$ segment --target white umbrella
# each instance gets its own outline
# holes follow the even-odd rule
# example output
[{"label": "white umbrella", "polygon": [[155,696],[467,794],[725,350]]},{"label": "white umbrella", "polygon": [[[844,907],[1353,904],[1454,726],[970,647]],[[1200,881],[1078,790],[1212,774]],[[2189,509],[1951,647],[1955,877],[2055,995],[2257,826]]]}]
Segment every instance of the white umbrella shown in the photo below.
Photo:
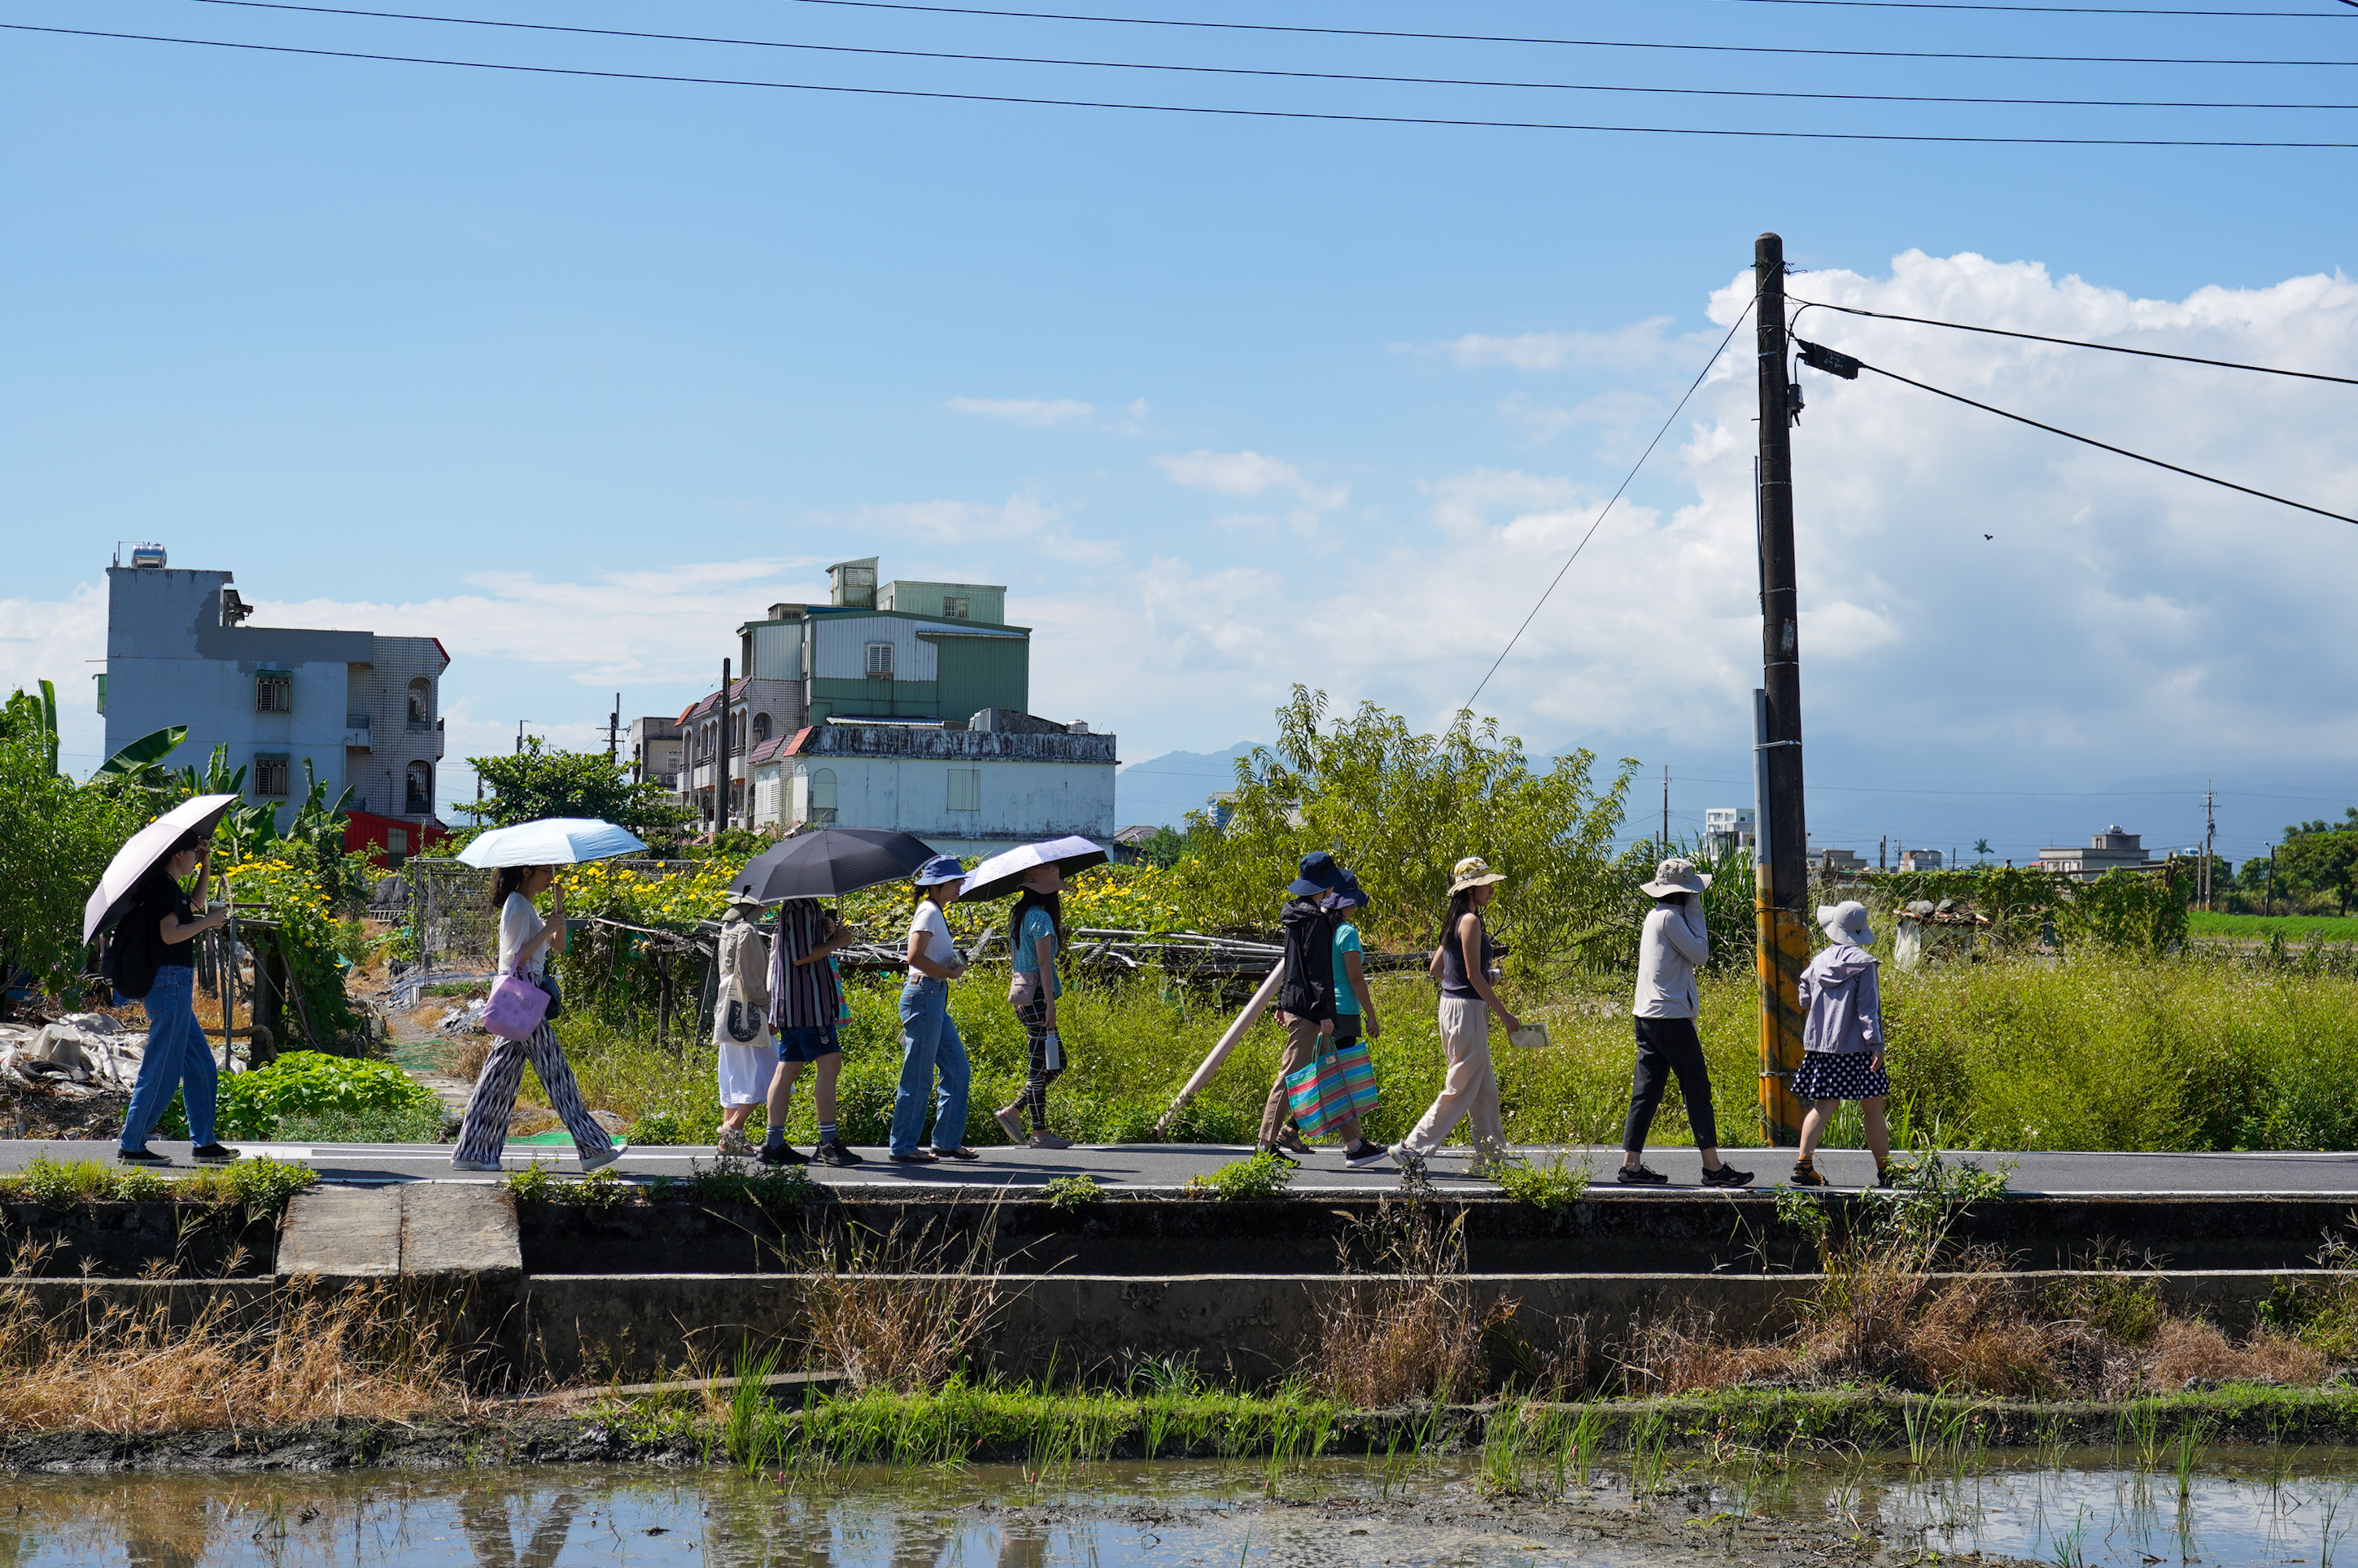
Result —
[{"label": "white umbrella", "polygon": [[153,868],[167,858],[173,845],[189,833],[208,834],[239,800],[239,795],[224,794],[196,796],[179,805],[138,831],[117,852],[85,903],[83,939],[86,943],[99,931],[122,917],[137,883]]},{"label": "white umbrella", "polygon": [[488,831],[472,839],[457,857],[462,863],[480,868],[578,863],[646,849],[649,846],[627,829],[597,818],[546,818]]},{"label": "white umbrella", "polygon": [[1066,875],[1109,861],[1108,851],[1086,837],[1070,836],[1013,849],[984,860],[965,877],[961,886],[960,899],[988,901],[1017,892],[1025,872],[1038,866],[1055,864]]}]

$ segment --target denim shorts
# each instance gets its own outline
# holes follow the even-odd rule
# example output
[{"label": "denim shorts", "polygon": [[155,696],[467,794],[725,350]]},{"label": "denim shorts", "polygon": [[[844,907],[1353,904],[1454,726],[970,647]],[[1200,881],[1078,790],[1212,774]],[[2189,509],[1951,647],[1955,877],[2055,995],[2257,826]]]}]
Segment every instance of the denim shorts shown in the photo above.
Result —
[{"label": "denim shorts", "polygon": [[840,1052],[836,1030],[833,1025],[791,1027],[776,1032],[777,1056],[781,1062],[816,1062],[824,1057]]}]

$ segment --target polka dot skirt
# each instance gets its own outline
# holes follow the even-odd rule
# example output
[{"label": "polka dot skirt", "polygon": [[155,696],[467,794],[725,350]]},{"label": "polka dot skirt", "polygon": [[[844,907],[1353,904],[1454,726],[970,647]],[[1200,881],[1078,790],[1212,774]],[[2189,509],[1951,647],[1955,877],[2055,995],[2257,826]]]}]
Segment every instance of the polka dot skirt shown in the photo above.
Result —
[{"label": "polka dot skirt", "polygon": [[1874,1063],[1873,1052],[1829,1053],[1805,1052],[1804,1062],[1789,1081],[1792,1094],[1804,1100],[1855,1100],[1888,1097],[1891,1089],[1887,1070]]}]

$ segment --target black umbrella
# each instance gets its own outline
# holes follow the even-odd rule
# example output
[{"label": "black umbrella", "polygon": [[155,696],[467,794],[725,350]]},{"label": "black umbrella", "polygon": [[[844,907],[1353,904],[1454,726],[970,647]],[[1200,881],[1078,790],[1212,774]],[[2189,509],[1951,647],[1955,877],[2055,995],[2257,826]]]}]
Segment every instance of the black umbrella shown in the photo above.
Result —
[{"label": "black umbrella", "polygon": [[895,830],[826,827],[797,835],[750,861],[731,885],[731,893],[772,904],[790,898],[836,896],[909,876],[934,856],[934,850],[914,836]]}]

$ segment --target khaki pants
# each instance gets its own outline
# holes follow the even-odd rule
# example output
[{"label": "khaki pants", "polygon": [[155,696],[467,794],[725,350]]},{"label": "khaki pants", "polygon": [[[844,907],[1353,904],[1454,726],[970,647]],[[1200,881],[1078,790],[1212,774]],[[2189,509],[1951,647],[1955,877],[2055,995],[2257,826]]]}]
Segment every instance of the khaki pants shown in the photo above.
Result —
[{"label": "khaki pants", "polygon": [[[1291,1108],[1284,1081],[1285,1076],[1314,1061],[1319,1052],[1320,1032],[1316,1022],[1291,1015],[1281,1015],[1286,1031],[1286,1045],[1276,1080],[1266,1103],[1259,1134],[1259,1145],[1264,1149],[1274,1145],[1282,1134]],[[1327,1130],[1341,1137],[1347,1148],[1357,1145],[1363,1140],[1357,1119],[1336,1119],[1329,1122]]]},{"label": "khaki pants", "polygon": [[1506,1152],[1499,1093],[1488,1049],[1488,1008],[1481,1000],[1444,997],[1439,1001],[1439,1022],[1444,1046],[1446,1067],[1444,1087],[1434,1102],[1399,1149],[1422,1158],[1432,1155],[1447,1141],[1461,1119],[1467,1119],[1476,1154],[1488,1159]]}]

